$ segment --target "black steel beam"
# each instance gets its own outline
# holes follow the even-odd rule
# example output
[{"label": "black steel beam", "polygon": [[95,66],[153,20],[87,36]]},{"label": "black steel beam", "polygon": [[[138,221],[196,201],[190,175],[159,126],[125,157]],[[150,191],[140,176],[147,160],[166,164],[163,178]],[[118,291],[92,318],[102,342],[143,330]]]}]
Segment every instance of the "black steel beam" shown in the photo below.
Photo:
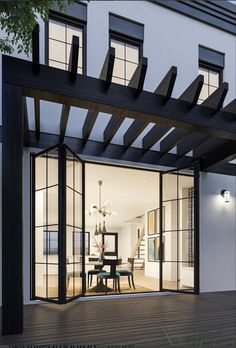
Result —
[{"label": "black steel beam", "polygon": [[173,148],[189,133],[187,130],[178,128],[175,128],[172,132],[165,137],[160,143],[160,150],[162,153],[166,153],[168,152]]},{"label": "black steel beam", "polygon": [[34,104],[35,120],[35,129],[36,139],[38,140],[40,137],[40,99],[36,97],[34,99]]},{"label": "black steel beam", "polygon": [[63,142],[64,140],[65,135],[68,121],[70,110],[70,106],[66,105],[63,105],[62,108],[60,124],[60,142]]},{"label": "black steel beam", "polygon": [[71,81],[74,82],[76,81],[77,77],[78,64],[79,52],[79,37],[73,35],[72,40],[71,48],[70,53],[69,64],[68,69],[70,76]]},{"label": "black steel beam", "polygon": [[[147,58],[143,57],[133,75],[128,85],[128,87],[132,88],[134,91],[134,96],[137,98],[140,94],[142,92],[146,74],[147,66]],[[112,115],[104,131],[104,142],[107,146],[110,142],[121,125],[123,121],[124,117],[123,118],[120,114],[118,118],[117,115]],[[141,125],[142,122],[140,120],[139,124]],[[145,121],[143,121],[144,125]]]},{"label": "black steel beam", "polygon": [[204,156],[205,154],[219,146],[224,144],[225,142],[225,140],[221,138],[213,137],[209,138],[208,138],[202,143],[197,147],[193,149],[193,156],[196,158],[200,158]]},{"label": "black steel beam", "polygon": [[187,88],[181,95],[179,98],[179,100],[186,102],[189,108],[190,108],[194,107],[197,103],[203,85],[204,79],[205,78],[201,75],[198,75],[197,77]]},{"label": "black steel beam", "polygon": [[134,89],[134,94],[137,98],[143,90],[144,83],[147,69],[148,61],[149,60],[145,57],[142,57],[142,58],[137,67],[130,81],[129,82],[128,86]]},{"label": "black steel beam", "polygon": [[227,113],[224,115],[231,120],[233,121],[236,120],[236,99],[233,99],[230,103],[225,106],[222,110],[223,113]]},{"label": "black steel beam", "polygon": [[225,175],[236,176],[236,164],[233,164],[221,162],[219,163],[216,164],[218,165],[213,166],[210,168],[209,168],[208,172],[219,174]]},{"label": "black steel beam", "polygon": [[22,100],[23,109],[24,125],[24,143],[26,144],[28,143],[29,135],[29,124],[28,115],[27,104],[26,97],[23,97]]},{"label": "black steel beam", "polygon": [[228,83],[224,82],[221,86],[214,91],[201,105],[202,106],[207,108],[210,109],[213,114],[217,112],[222,108],[226,95],[228,91]]},{"label": "black steel beam", "polygon": [[32,32],[32,69],[35,74],[38,74],[40,71],[40,40],[39,36],[40,28],[38,23],[37,23],[34,28]]},{"label": "black steel beam", "polygon": [[134,121],[128,129],[124,135],[124,144],[125,148],[128,148],[137,138],[142,132],[148,124],[148,123],[145,122],[141,120],[134,120]]},{"label": "black steel beam", "polygon": [[2,134],[2,335],[18,334],[22,333],[23,329],[23,266],[22,262],[23,258],[23,227],[22,214],[23,210],[22,206],[23,202],[23,187],[22,183],[23,161],[24,123],[22,109],[22,99],[23,91],[21,87],[8,85],[4,83],[2,91],[2,115],[3,119]]},{"label": "black steel beam", "polygon": [[111,116],[111,117],[104,131],[103,136],[105,146],[109,144],[117,131],[121,125],[124,119],[125,118],[121,117]]},{"label": "black steel beam", "polygon": [[202,143],[204,142],[209,138],[208,135],[202,133],[194,132],[190,134],[189,134],[178,144],[177,145],[177,153],[179,156],[183,156],[190,152],[192,150],[197,147]]},{"label": "black steel beam", "polygon": [[176,66],[172,66],[160,83],[156,89],[154,93],[160,97],[163,103],[166,103],[171,97],[177,75],[177,68]]},{"label": "black steel beam", "polygon": [[[115,49],[112,47],[110,47],[106,56],[100,75],[100,79],[101,79],[103,83],[103,87],[104,91],[108,92],[111,82],[113,73],[115,54]],[[84,142],[86,142],[87,141],[95,123],[99,113],[99,111],[91,110],[89,107],[83,127],[82,131]]]},{"label": "black steel beam", "polygon": [[50,67],[46,66],[41,66],[40,78],[36,75],[32,73],[31,64],[30,62],[3,55],[2,59],[3,69],[3,82],[23,86],[25,96],[33,97],[37,96],[40,99],[87,109],[93,109],[102,112],[115,115],[128,115],[129,117],[159,124],[169,125],[171,127],[183,128],[188,130],[206,133],[212,136],[216,136],[232,140],[236,140],[236,125],[229,127],[227,122],[223,120],[210,120],[211,110],[200,105],[196,105],[193,110],[189,110],[184,103],[172,97],[165,106],[154,93],[143,91],[138,98],[134,98],[134,96],[130,89],[125,86],[112,83],[109,90],[106,94],[103,87],[103,81],[88,76],[78,75],[76,82],[72,85],[68,79],[68,72]]},{"label": "black steel beam", "polygon": [[88,140],[89,136],[90,135],[94,125],[98,116],[99,112],[94,111],[90,110],[88,110],[82,130],[82,136],[85,143]]},{"label": "black steel beam", "polygon": [[102,68],[100,76],[100,79],[104,80],[104,86],[105,90],[108,90],[110,86],[112,80],[113,72],[115,57],[115,48],[111,47],[110,47],[108,51]]},{"label": "black steel beam", "polygon": [[143,150],[144,152],[147,151],[161,139],[170,129],[170,127],[165,125],[160,126],[158,125],[154,125],[148,133],[143,137],[142,144]]},{"label": "black steel beam", "polygon": [[209,168],[224,160],[231,161],[235,155],[236,153],[236,141],[229,140],[220,146],[219,146],[213,150],[209,151],[201,160],[201,170],[205,171],[210,169]]}]

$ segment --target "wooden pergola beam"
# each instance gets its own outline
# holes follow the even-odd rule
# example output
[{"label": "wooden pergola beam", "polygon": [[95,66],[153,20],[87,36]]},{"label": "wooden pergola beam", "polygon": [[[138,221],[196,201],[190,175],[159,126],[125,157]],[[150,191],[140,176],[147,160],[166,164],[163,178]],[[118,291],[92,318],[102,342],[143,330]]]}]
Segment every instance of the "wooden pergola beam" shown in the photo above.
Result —
[{"label": "wooden pergola beam", "polygon": [[39,140],[40,136],[40,99],[36,97],[34,99],[34,106],[35,122],[35,129],[36,139]]},{"label": "wooden pergola beam", "polygon": [[220,110],[222,108],[223,104],[224,101],[228,91],[228,83],[224,82],[221,86],[214,91],[201,105],[202,106],[207,108],[211,110],[212,114],[214,114]]},{"label": "wooden pergola beam", "polygon": [[38,22],[34,27],[33,31],[32,32],[32,71],[36,74],[38,74],[40,71],[40,37],[39,39],[40,28]]},{"label": "wooden pergola beam", "polygon": [[165,125],[154,125],[147,134],[143,137],[142,142],[143,152],[147,151],[161,139],[170,129],[171,128]]},{"label": "wooden pergola beam", "polygon": [[[224,160],[230,161],[235,157],[236,151],[236,141],[229,140],[224,143],[213,150],[208,152],[201,160],[201,166],[200,166],[203,171],[209,170],[209,168]],[[236,176],[236,172],[235,170],[235,174]]]},{"label": "wooden pergola beam", "polygon": [[180,143],[183,138],[189,133],[187,130],[178,128],[175,128],[172,132],[165,137],[160,143],[160,151],[163,153],[167,153],[179,143]]},{"label": "wooden pergola beam", "polygon": [[189,108],[190,108],[194,107],[197,103],[203,85],[204,79],[203,75],[199,75],[187,88],[181,95],[178,99],[187,103]]},{"label": "wooden pergola beam", "polygon": [[64,105],[63,104],[61,113],[60,128],[60,142],[63,142],[64,140],[65,135],[68,122],[69,115],[70,111],[70,106],[66,105]]},{"label": "wooden pergola beam", "polygon": [[141,120],[134,120],[133,122],[124,135],[124,144],[125,148],[127,148],[132,145],[132,144],[138,137],[146,127],[149,124]]}]

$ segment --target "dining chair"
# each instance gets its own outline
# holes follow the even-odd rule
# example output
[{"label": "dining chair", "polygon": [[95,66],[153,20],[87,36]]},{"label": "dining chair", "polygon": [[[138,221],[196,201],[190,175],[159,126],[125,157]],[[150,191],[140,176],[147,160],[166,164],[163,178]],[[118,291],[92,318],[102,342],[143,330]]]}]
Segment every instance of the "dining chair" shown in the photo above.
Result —
[{"label": "dining chair", "polygon": [[134,274],[133,276],[134,270],[134,258],[128,258],[128,260],[127,260],[129,267],[128,265],[127,269],[117,269],[117,273],[118,271],[121,277],[123,276],[127,276],[128,278],[129,287],[131,288],[131,280],[132,282],[133,287],[135,290],[134,279]]},{"label": "dining chair", "polygon": [[121,259],[104,259],[103,262],[104,267],[105,265],[110,266],[110,272],[102,273],[97,274],[97,291],[98,293],[98,288],[99,280],[105,280],[105,294],[107,294],[107,281],[110,279],[114,280],[113,281],[113,289],[114,287],[116,292],[118,287],[119,294],[120,292],[121,294],[120,285],[120,276],[119,272],[116,271],[116,266],[121,263]]}]

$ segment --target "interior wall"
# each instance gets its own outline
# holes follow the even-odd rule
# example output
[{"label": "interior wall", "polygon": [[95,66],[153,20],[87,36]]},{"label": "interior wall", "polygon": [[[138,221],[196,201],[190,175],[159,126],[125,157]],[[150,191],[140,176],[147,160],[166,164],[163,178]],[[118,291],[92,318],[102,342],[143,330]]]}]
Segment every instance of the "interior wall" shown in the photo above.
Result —
[{"label": "interior wall", "polygon": [[[236,262],[236,177],[232,177],[207,173],[201,173],[200,203],[200,292],[232,290],[236,290],[236,272],[235,268]],[[225,203],[220,193],[222,189],[228,189],[231,193],[231,199],[230,203]]]}]

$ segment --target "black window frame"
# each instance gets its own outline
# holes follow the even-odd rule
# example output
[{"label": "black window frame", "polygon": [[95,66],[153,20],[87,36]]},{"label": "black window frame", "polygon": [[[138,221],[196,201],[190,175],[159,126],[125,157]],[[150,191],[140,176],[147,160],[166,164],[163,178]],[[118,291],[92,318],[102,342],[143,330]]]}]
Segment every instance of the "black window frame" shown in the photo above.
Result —
[{"label": "black window frame", "polygon": [[[223,72],[224,68],[222,66],[222,68],[213,64],[203,61],[199,60],[198,67],[198,69],[204,69],[209,70],[215,72],[219,74],[219,84],[218,88],[223,82]],[[199,101],[200,99],[202,103],[205,100],[203,100],[199,98]],[[208,86],[209,88],[209,84],[207,84]],[[210,95],[209,93],[208,98]]]},{"label": "black window frame", "polygon": [[[111,47],[111,41],[112,39],[123,42],[123,43],[133,45],[138,47],[139,51],[139,54],[138,65],[141,60],[143,56],[143,41],[136,39],[130,37],[130,36],[122,34],[120,34],[111,30],[109,30],[109,47]],[[123,79],[121,78],[119,79],[127,81],[127,80],[124,76],[124,78]],[[127,62],[126,59],[125,62]],[[133,63],[132,61],[131,63]],[[118,76],[117,78],[119,78]]]},{"label": "black window frame", "polygon": [[76,27],[82,30],[83,34],[83,44],[82,42],[83,47],[82,52],[83,52],[82,63],[83,61],[82,68],[82,75],[86,75],[87,73],[87,23],[75,18],[70,17],[50,10],[48,22],[47,20],[45,23],[45,63],[48,67],[49,63],[49,20],[53,20],[69,25]]}]

